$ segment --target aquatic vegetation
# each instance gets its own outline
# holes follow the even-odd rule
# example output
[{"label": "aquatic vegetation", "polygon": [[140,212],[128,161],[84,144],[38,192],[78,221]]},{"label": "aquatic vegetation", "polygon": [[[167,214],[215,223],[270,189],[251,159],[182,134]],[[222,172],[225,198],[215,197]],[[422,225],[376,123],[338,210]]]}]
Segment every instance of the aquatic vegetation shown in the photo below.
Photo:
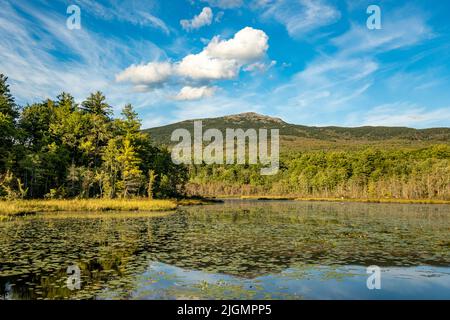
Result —
[{"label": "aquatic vegetation", "polygon": [[[0,298],[31,299],[120,299],[151,298],[228,299],[301,298],[310,294],[301,291],[299,284],[305,281],[337,282],[344,283],[365,275],[365,266],[376,264],[387,269],[426,266],[448,269],[450,265],[450,245],[448,239],[450,228],[449,206],[385,204],[278,201],[266,202],[231,200],[222,204],[180,207],[175,212],[126,212],[78,213],[54,212],[0,221]],[[69,291],[66,286],[67,267],[76,264],[81,270],[82,290]],[[355,271],[348,266],[361,266]]]}]

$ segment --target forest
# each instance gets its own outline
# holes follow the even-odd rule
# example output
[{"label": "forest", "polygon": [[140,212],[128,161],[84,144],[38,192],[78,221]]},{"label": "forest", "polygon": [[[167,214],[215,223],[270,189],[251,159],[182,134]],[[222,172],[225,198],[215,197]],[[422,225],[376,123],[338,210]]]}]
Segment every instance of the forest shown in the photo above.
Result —
[{"label": "forest", "polygon": [[431,199],[450,200],[450,145],[446,142],[406,148],[383,148],[376,146],[331,150],[286,150],[280,156],[280,172],[273,176],[261,176],[259,165],[175,165],[172,161],[169,147],[154,142],[149,134],[141,129],[141,121],[131,105],[125,105],[119,118],[113,118],[113,109],[101,92],[93,93],[78,105],[70,94],[63,92],[54,99],[19,107],[9,89],[6,76],[0,74],[0,197],[4,199],[30,199],[143,198],[169,198],[191,196],[291,195],[297,197],[419,199]]},{"label": "forest", "polygon": [[292,152],[280,155],[280,173],[274,176],[260,176],[258,167],[252,166],[219,166],[215,165],[190,167],[190,182],[187,188],[189,193],[213,196],[228,195],[289,195],[297,197],[351,198],[396,199],[433,199],[450,200],[450,146],[443,144],[437,144],[429,147],[416,149],[382,150],[370,147],[356,151],[314,151]]},{"label": "forest", "polygon": [[0,197],[11,200],[33,198],[61,199],[66,198],[127,198],[138,197],[161,198],[176,197],[183,193],[182,189],[188,177],[186,167],[173,165],[168,149],[152,145],[149,135],[141,132],[141,123],[136,113],[131,105],[126,105],[121,112],[121,117],[116,119],[112,118],[113,110],[101,92],[93,93],[78,105],[70,94],[63,92],[54,99],[19,107],[10,91],[6,76],[0,74]]}]

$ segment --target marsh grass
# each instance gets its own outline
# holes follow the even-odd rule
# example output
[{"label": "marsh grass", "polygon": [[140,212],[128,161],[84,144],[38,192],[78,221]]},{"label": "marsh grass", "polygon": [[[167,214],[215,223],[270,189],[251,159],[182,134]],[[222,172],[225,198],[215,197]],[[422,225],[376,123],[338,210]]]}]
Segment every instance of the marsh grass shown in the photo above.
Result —
[{"label": "marsh grass", "polygon": [[370,203],[388,203],[411,204],[450,204],[450,201],[446,200],[432,199],[403,199],[387,198],[375,199],[353,198],[329,198],[309,197],[301,198],[297,197],[285,196],[263,196],[257,195],[255,196],[241,196],[240,199],[247,200],[285,200],[308,201],[331,202],[347,202]]},{"label": "marsh grass", "polygon": [[393,198],[371,199],[347,198],[296,198],[295,201],[311,201],[334,202],[348,202],[371,203],[387,203],[410,204],[450,204],[450,201],[446,200],[430,199],[397,199]]},{"label": "marsh grass", "polygon": [[14,215],[16,216],[50,212],[94,212],[117,211],[168,211],[176,209],[178,205],[176,201],[172,200],[159,200],[137,199],[84,199],[82,200],[27,200],[5,201],[0,201],[0,220],[4,219],[8,216]]}]

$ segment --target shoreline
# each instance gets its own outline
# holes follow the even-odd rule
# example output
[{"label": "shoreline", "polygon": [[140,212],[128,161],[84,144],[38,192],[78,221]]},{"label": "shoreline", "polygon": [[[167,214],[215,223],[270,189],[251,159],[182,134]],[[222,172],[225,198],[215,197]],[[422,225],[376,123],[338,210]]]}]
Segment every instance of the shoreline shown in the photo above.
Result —
[{"label": "shoreline", "polygon": [[338,202],[361,203],[381,203],[404,204],[443,204],[450,205],[450,200],[430,199],[406,199],[384,198],[370,198],[366,199],[362,198],[346,198],[308,197],[284,196],[219,196],[218,195],[217,199],[233,199],[248,200],[271,201],[292,201],[315,202]]},{"label": "shoreline", "polygon": [[75,213],[78,212],[93,213],[116,212],[165,212],[175,210],[181,206],[205,205],[223,201],[212,199],[192,198],[159,200],[141,199],[72,199],[50,200],[41,199],[37,200],[22,200],[0,201],[0,221],[13,217],[18,217],[46,213],[69,212]]},{"label": "shoreline", "polygon": [[216,197],[172,199],[164,200],[134,199],[87,199],[73,200],[69,199],[65,200],[24,200],[0,201],[0,221],[25,216],[48,213],[68,212],[75,213],[81,212],[88,213],[123,212],[153,212],[157,213],[173,211],[182,206],[198,206],[222,203],[226,200],[232,200],[275,201],[323,202],[347,203],[390,204],[425,204],[450,205],[450,200],[426,199],[392,199],[388,198],[384,199],[333,198],[315,197],[302,198],[291,196],[219,196]]}]

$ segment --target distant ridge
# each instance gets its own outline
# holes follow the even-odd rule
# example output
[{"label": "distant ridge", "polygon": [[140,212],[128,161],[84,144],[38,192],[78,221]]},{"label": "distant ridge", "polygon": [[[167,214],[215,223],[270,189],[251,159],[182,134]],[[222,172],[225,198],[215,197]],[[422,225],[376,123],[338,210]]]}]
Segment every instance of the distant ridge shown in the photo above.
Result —
[{"label": "distant ridge", "polygon": [[369,145],[386,148],[391,147],[425,147],[431,144],[450,144],[450,128],[440,128],[418,129],[403,127],[368,126],[358,127],[341,127],[335,126],[319,127],[290,124],[279,118],[268,116],[252,112],[237,114],[214,118],[208,118],[188,120],[164,126],[143,130],[149,133],[156,144],[164,144],[169,146],[174,143],[169,140],[174,129],[184,128],[192,132],[194,120],[202,120],[204,130],[215,128],[224,132],[226,128],[258,129],[262,128],[273,129],[280,129],[281,143],[282,147],[294,150],[313,149],[341,149],[356,148]]}]

